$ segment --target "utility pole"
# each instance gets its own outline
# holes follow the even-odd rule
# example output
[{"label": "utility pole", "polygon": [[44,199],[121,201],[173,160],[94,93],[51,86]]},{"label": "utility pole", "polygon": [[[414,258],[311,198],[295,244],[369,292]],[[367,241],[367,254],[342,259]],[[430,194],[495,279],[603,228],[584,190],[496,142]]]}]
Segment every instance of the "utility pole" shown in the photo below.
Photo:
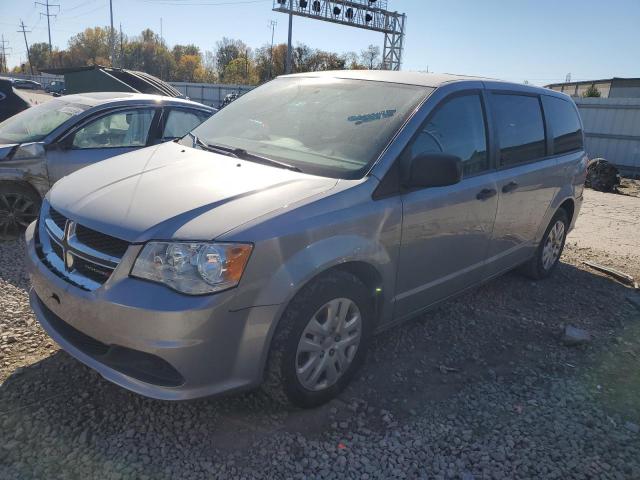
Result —
[{"label": "utility pole", "polygon": [[160,19],[160,41],[162,45],[164,43],[163,38],[163,20],[161,16]]},{"label": "utility pole", "polygon": [[30,51],[29,46],[27,40],[26,33],[30,33],[32,31],[27,31],[23,21],[21,19],[20,24],[21,30],[18,31],[18,33],[22,32],[23,33],[26,49],[29,64],[30,68],[31,75],[34,75],[32,61],[31,63]]},{"label": "utility pole", "polygon": [[10,48],[4,45],[9,43],[10,42],[4,40],[4,36],[3,34],[0,38],[1,38],[0,43],[0,49],[1,53],[0,60],[0,72],[4,72],[8,71],[7,63],[6,58],[6,50]]},{"label": "utility pole", "polygon": [[113,4],[112,0],[109,1],[110,7],[110,54],[111,66],[115,68],[115,33],[113,23]]},{"label": "utility pole", "polygon": [[124,61],[123,42],[123,38],[122,27],[121,22],[119,26],[120,36],[120,44],[119,63],[119,68],[123,68]]},{"label": "utility pole", "polygon": [[292,71],[292,37],[293,15],[293,0],[289,0],[289,14],[288,37],[288,42],[286,64],[286,68],[285,73],[289,75]]},{"label": "utility pole", "polygon": [[269,70],[269,79],[271,79],[273,75],[273,52],[274,36],[275,28],[278,22],[274,20],[270,20],[269,24],[269,28],[270,26],[272,32],[271,39],[270,61]]},{"label": "utility pole", "polygon": [[43,15],[47,17],[48,34],[49,44],[49,48],[51,54],[52,52],[51,29],[50,26],[50,17],[56,17],[57,15],[49,13],[50,7],[55,7],[59,9],[60,5],[58,4],[49,4],[49,0],[45,0],[45,3],[39,2],[35,2],[35,5],[40,5],[46,7],[46,13],[39,12],[41,16]]}]

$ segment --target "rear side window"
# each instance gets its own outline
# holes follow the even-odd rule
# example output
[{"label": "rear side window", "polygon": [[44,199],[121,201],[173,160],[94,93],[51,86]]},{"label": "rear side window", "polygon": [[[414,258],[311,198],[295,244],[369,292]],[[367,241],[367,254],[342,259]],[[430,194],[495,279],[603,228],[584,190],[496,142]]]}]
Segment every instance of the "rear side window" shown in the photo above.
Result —
[{"label": "rear side window", "polygon": [[500,166],[506,167],[528,162],[545,156],[546,149],[544,125],[540,103],[538,97],[508,94],[494,94],[492,102],[500,145]]},{"label": "rear side window", "polygon": [[435,113],[422,127],[410,148],[411,157],[427,153],[444,153],[458,156],[462,159],[464,176],[469,176],[485,171],[489,169],[489,161],[487,153],[485,125],[482,104],[478,95],[474,94],[452,98],[437,109]]},{"label": "rear side window", "polygon": [[583,145],[582,127],[576,110],[571,102],[558,98],[543,95],[542,99],[546,117],[550,123],[553,134],[554,155],[582,149]]}]

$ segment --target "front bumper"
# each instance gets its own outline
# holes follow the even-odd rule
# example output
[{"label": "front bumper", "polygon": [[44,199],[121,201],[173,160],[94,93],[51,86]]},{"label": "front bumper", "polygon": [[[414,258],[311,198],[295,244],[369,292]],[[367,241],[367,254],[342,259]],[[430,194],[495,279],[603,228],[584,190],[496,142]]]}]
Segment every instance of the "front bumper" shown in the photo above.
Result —
[{"label": "front bumper", "polygon": [[[235,290],[207,296],[191,297],[174,292],[158,284],[132,278],[125,274],[116,275],[96,291],[84,291],[52,273],[39,259],[34,240],[34,223],[26,231],[27,266],[32,284],[30,302],[40,324],[62,348],[112,382],[144,396],[166,400],[192,399],[257,386],[261,381],[271,330],[279,311],[279,305],[252,307],[233,311],[230,307]],[[126,270],[127,264],[118,266]]]}]

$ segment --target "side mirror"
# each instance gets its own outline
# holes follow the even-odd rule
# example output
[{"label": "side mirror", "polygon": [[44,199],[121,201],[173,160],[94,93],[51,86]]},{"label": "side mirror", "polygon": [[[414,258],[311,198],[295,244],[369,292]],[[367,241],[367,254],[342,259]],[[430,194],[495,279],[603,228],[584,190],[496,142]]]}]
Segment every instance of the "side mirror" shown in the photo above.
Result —
[{"label": "side mirror", "polygon": [[460,182],[462,177],[462,161],[458,156],[440,153],[428,153],[415,156],[410,162],[404,184],[405,188],[420,188],[446,186],[455,184]]}]

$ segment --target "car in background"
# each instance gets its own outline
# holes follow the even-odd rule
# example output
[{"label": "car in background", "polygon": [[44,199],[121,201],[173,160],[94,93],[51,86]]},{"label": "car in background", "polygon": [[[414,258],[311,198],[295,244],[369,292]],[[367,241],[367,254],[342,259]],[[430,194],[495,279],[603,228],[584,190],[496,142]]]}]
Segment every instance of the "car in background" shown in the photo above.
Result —
[{"label": "car in background", "polygon": [[45,92],[54,94],[63,95],[65,92],[65,81],[55,80],[45,87]]},{"label": "car in background", "polygon": [[182,137],[217,111],[210,107],[191,101],[163,96],[120,92],[97,92],[73,95],[52,99],[45,103],[28,108],[0,123],[0,239],[14,239],[37,216],[42,198],[52,185],[61,178],[83,167],[117,155]]},{"label": "car in background", "polygon": [[14,88],[23,89],[40,90],[43,88],[41,83],[32,80],[22,79],[13,79],[13,84]]}]

